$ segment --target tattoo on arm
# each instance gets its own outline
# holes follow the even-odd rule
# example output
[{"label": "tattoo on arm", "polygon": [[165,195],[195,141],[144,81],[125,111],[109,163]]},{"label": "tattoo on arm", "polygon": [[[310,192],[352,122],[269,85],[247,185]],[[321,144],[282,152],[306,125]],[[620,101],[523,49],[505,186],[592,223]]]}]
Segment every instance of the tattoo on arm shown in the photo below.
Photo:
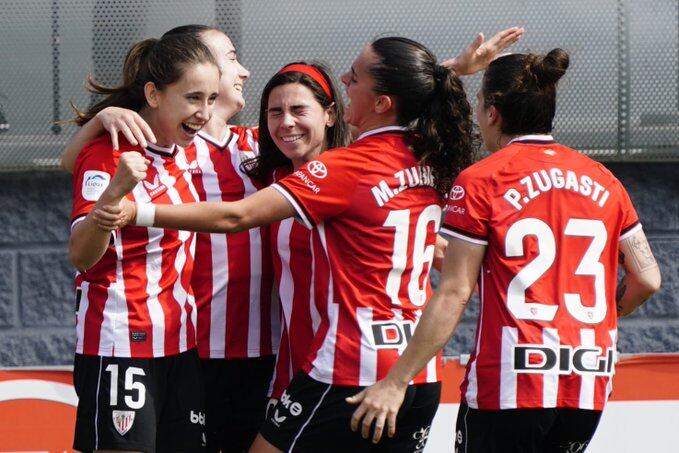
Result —
[{"label": "tattoo on arm", "polygon": [[648,242],[645,238],[633,237],[631,239],[630,246],[632,250],[632,258],[638,270],[642,272],[657,266],[656,260],[653,255]]}]

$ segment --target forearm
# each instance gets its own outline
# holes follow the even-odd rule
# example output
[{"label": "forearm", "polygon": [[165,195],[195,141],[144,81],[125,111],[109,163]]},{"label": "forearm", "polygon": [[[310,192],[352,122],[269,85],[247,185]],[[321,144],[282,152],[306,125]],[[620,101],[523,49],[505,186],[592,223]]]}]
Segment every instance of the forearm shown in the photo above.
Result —
[{"label": "forearm", "polygon": [[661,277],[659,268],[643,231],[639,231],[632,236],[622,241],[620,245],[620,260],[625,274],[619,285],[616,294],[617,315],[621,317],[629,315],[660,289]]},{"label": "forearm", "polygon": [[91,212],[80,222],[74,227],[71,233],[69,245],[69,258],[71,262],[80,272],[84,272],[98,262],[104,254],[109,244],[111,236],[111,232],[98,227],[94,221],[93,216],[94,211],[100,206],[107,204],[118,204],[123,196],[115,196],[105,191]]},{"label": "forearm", "polygon": [[78,129],[67,144],[65,149],[61,157],[61,167],[68,172],[72,173],[78,156],[84,146],[104,131],[104,129],[98,117],[95,117]]},{"label": "forearm", "polygon": [[629,315],[646,302],[657,290],[660,284],[659,280],[656,284],[638,280],[627,274],[622,280],[618,286],[618,290],[616,296],[616,304],[618,317],[624,317]]},{"label": "forearm", "polygon": [[406,386],[446,344],[454,332],[464,312],[468,300],[458,293],[447,295],[437,293],[431,300],[423,314],[413,336],[404,352],[397,362],[389,371],[387,378],[401,386]]},{"label": "forearm", "polygon": [[[267,188],[236,202],[206,202],[177,205],[155,205],[155,212],[153,226],[166,228],[206,232],[237,232],[264,225],[293,216],[295,212],[292,206],[276,189]],[[138,205],[137,209],[145,209],[144,205]]]},{"label": "forearm", "polygon": [[199,203],[190,203],[179,205],[155,205],[155,216],[153,224],[155,227],[204,232],[235,232],[247,229],[242,211],[239,209],[238,202],[227,203],[223,202],[201,202]]}]

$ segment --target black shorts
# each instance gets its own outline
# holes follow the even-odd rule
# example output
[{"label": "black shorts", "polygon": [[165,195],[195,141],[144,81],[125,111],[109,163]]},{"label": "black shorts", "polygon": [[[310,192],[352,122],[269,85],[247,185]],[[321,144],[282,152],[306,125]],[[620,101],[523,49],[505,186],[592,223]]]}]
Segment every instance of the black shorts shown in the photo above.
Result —
[{"label": "black shorts", "polygon": [[204,452],[206,419],[204,405],[205,398],[201,373],[200,361],[194,349],[175,356],[147,359],[104,357],[75,354],[74,385],[79,398],[75,430],[74,449],[85,452],[97,450],[127,450],[147,452]]},{"label": "black shorts", "polygon": [[247,452],[264,421],[268,397],[268,392],[275,364],[275,356],[266,356],[262,357],[238,359],[201,359],[207,398],[206,402],[207,420],[207,444],[209,452]]},{"label": "black shorts", "polygon": [[260,433],[265,439],[277,448],[286,452],[349,452],[353,453],[366,452],[423,452],[428,436],[431,424],[439,404],[441,387],[439,383],[422,384],[409,386],[402,406],[397,417],[397,432],[393,438],[387,438],[386,433],[378,444],[373,444],[370,439],[363,439],[359,431],[353,432],[350,427],[350,420],[356,406],[346,403],[345,398],[361,391],[364,387],[336,386],[315,381],[304,373],[298,373],[269,415]]},{"label": "black shorts", "polygon": [[527,453],[581,453],[585,451],[597,428],[602,412],[593,410],[558,408],[540,409],[517,409],[490,411],[473,409],[462,403],[458,412],[455,444],[457,453],[477,452],[500,453],[522,452]]}]

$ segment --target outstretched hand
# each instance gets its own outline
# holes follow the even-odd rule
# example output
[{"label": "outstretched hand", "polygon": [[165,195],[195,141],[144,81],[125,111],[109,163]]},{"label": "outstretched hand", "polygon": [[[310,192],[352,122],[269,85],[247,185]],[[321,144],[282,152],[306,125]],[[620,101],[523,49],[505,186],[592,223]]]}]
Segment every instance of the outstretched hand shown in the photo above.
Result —
[{"label": "outstretched hand", "polygon": [[130,144],[135,146],[139,145],[143,148],[147,147],[149,141],[155,143],[156,139],[150,127],[147,123],[137,112],[123,108],[117,107],[107,107],[96,114],[104,129],[110,133],[112,144],[114,149],[119,149],[119,144],[118,133],[122,133]]},{"label": "outstretched hand", "polygon": [[499,32],[486,42],[483,33],[479,33],[472,43],[465,48],[462,53],[452,59],[444,61],[442,65],[454,69],[459,75],[470,75],[485,69],[500,53],[520,39],[524,32],[524,28],[520,27],[512,27]]},{"label": "outstretched hand", "polygon": [[108,231],[114,231],[124,227],[133,222],[136,216],[136,207],[135,203],[131,202],[127,198],[123,198],[118,205],[104,205],[94,210],[93,215],[93,219],[99,228]]},{"label": "outstretched hand", "polygon": [[346,403],[359,405],[352,415],[351,422],[351,429],[357,432],[360,424],[362,437],[366,439],[370,436],[370,431],[374,421],[372,442],[377,443],[381,439],[386,421],[388,437],[393,437],[396,431],[396,420],[399,409],[404,399],[406,388],[393,383],[387,379],[383,379],[353,396],[346,398]]}]

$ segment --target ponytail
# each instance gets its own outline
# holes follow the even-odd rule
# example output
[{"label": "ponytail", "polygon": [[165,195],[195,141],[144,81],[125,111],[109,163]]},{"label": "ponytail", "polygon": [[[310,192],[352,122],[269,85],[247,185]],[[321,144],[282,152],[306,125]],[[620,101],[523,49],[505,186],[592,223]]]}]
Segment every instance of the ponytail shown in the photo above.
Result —
[{"label": "ponytail", "polygon": [[465,168],[474,162],[479,142],[472,119],[472,110],[460,79],[455,73],[437,64],[433,72],[435,86],[431,101],[427,103],[423,112],[413,123],[409,137],[409,143],[418,162],[431,167],[437,191],[444,197],[448,194],[457,175]]},{"label": "ponytail", "polygon": [[478,137],[474,129],[472,118],[472,110],[459,77],[444,67],[436,64],[436,58],[430,50],[415,41],[405,38],[394,37],[378,39],[372,43],[372,48],[379,60],[369,70],[375,81],[374,91],[394,97],[398,123],[408,128],[407,141],[419,163],[431,167],[434,178],[434,187],[442,198],[446,197],[458,173],[473,162],[478,148]]}]

